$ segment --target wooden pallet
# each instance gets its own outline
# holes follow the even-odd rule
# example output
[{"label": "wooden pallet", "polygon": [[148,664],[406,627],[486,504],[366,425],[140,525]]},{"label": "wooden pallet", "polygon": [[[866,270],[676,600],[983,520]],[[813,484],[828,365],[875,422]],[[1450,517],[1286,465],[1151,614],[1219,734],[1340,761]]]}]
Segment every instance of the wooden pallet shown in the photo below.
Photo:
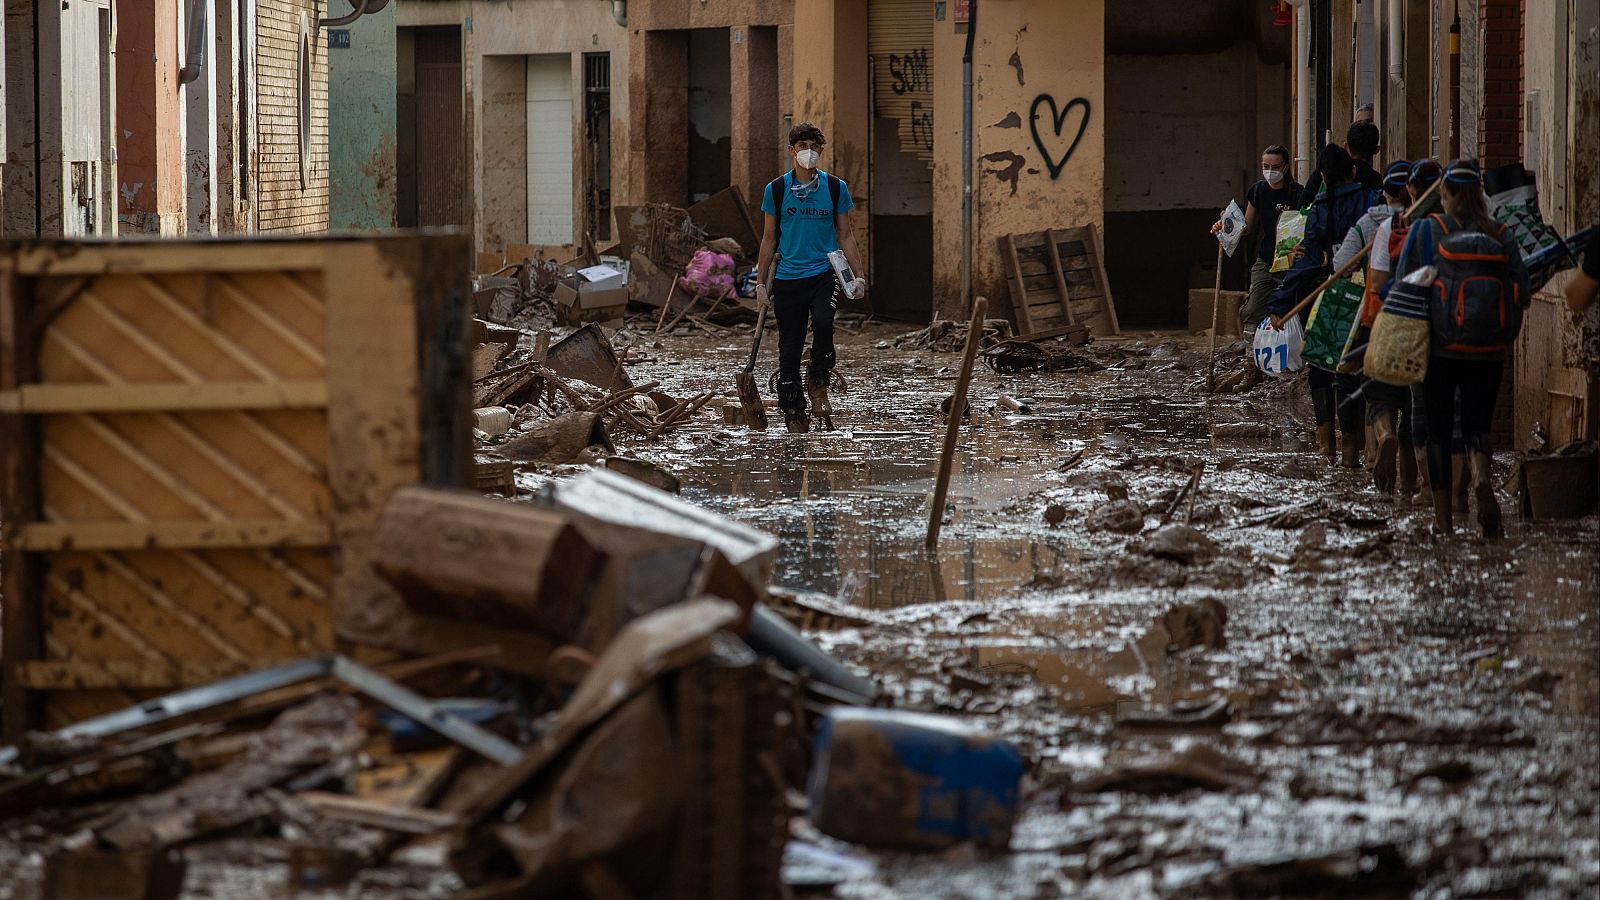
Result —
[{"label": "wooden pallet", "polygon": [[362,568],[370,530],[391,488],[422,481],[460,485],[466,479],[468,298],[463,286],[471,252],[462,237],[283,240],[44,241],[0,246],[0,589],[3,629],[0,664],[6,738],[16,739],[25,729],[62,726],[169,690],[333,648],[352,573]]},{"label": "wooden pallet", "polygon": [[1010,275],[1014,324],[1020,332],[1036,332],[1083,322],[1094,335],[1107,336],[1121,334],[1104,265],[1104,255],[1099,236],[1093,225],[1001,236],[998,241]]}]

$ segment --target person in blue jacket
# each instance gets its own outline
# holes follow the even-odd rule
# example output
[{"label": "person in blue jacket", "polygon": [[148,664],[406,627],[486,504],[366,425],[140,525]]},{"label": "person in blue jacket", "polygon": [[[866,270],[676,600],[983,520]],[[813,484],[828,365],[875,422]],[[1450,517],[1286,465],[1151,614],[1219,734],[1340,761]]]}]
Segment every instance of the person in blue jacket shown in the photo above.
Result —
[{"label": "person in blue jacket", "polygon": [[[1289,271],[1268,300],[1267,309],[1273,328],[1281,328],[1286,314],[1333,274],[1332,256],[1349,231],[1379,200],[1379,194],[1358,181],[1353,160],[1344,148],[1330,144],[1319,153],[1317,169],[1326,187],[1316,198],[1308,212],[1304,236]],[[1359,375],[1338,375],[1311,365],[1308,378],[1316,421],[1318,448],[1329,461],[1345,468],[1360,468],[1364,442],[1364,408],[1358,398],[1344,403],[1346,397],[1360,390]],[[1340,435],[1336,444],[1334,426],[1337,413]],[[1303,321],[1308,315],[1309,305],[1298,313]]]}]

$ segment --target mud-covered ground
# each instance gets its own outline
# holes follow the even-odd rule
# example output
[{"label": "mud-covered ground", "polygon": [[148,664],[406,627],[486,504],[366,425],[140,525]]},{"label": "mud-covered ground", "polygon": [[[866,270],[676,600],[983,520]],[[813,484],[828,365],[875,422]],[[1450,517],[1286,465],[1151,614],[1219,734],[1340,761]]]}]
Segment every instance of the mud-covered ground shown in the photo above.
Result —
[{"label": "mud-covered ground", "polygon": [[[780,536],[779,586],[814,594],[811,637],[876,680],[897,706],[970,718],[1018,743],[1033,763],[1010,853],[959,848],[939,854],[884,854],[833,842],[799,823],[797,834],[850,860],[818,871],[816,895],[858,898],[1241,896],[1595,897],[1600,890],[1600,546],[1596,520],[1534,525],[1510,515],[1505,541],[1434,537],[1428,510],[1375,495],[1366,473],[1330,469],[1308,449],[1309,407],[1298,384],[1274,383],[1204,402],[1205,341],[1166,333],[1099,342],[1085,353],[1098,371],[1002,376],[979,365],[938,552],[922,550],[938,443],[937,403],[953,389],[959,354],[894,348],[900,330],[878,326],[840,337],[840,370],[850,389],[835,397],[837,431],[800,436],[723,426],[712,410],[655,444],[619,434],[619,450],[667,465],[683,480],[683,496]],[[656,379],[678,397],[709,389],[731,394],[747,337],[633,337],[635,382]],[[286,866],[257,844],[191,868],[186,897],[280,896]],[[460,885],[448,872],[426,867],[368,873],[355,885],[315,896],[442,896]],[[0,843],[0,897],[35,897],[38,854]],[[1166,548],[1151,539],[1164,514],[1203,535]],[[1000,394],[1030,403],[1028,415],[996,411]],[[1201,462],[1197,490],[1179,496]],[[1118,519],[1135,534],[1098,529]]]},{"label": "mud-covered ground", "polygon": [[[901,706],[974,718],[1019,743],[1036,762],[1010,854],[863,855],[877,867],[833,889],[841,897],[980,897],[1278,895],[1473,897],[1596,896],[1600,888],[1600,545],[1595,518],[1551,525],[1508,516],[1508,539],[1486,543],[1461,524],[1453,540],[1433,536],[1430,510],[1377,495],[1367,473],[1330,469],[1309,450],[1309,406],[1300,385],[1275,383],[1204,402],[1205,340],[1176,334],[1134,335],[1092,348],[1103,371],[1003,376],[979,365],[938,553],[922,550],[939,433],[935,407],[953,388],[959,354],[893,349],[894,329],[840,336],[840,368],[850,390],[835,397],[837,431],[796,436],[706,425],[678,431],[659,446],[629,449],[675,469],[688,498],[782,536],[778,584],[830,596],[859,609],[816,619],[818,641],[876,677]],[[741,364],[739,347],[709,348],[705,338],[666,337],[636,371],[678,394],[722,388]],[[1186,564],[1140,550],[1200,461],[1206,463],[1195,495],[1172,511],[1217,545],[1216,555]],[[1225,647],[1166,652],[1170,632],[1151,625],[1176,605],[1203,611],[1208,597],[1226,607]],[[1091,515],[1124,494],[1145,513],[1143,536],[1091,529]],[[995,409],[1000,394],[1033,401],[1028,416]],[[1200,722],[1151,727],[1177,712]],[[1066,512],[1058,527],[1043,520],[1052,503]],[[1186,615],[1169,630],[1205,632]],[[1495,468],[1503,480],[1513,460],[1504,455]],[[1103,775],[1133,765],[1121,782]]]}]

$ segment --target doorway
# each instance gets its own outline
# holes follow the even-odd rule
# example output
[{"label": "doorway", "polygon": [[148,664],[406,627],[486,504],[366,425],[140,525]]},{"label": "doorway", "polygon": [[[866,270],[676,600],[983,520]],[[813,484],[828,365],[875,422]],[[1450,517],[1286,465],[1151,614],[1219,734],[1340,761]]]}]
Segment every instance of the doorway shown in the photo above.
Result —
[{"label": "doorway", "polygon": [[731,83],[729,34],[726,29],[695,29],[688,32],[688,105],[687,200],[689,204],[697,203],[727,188],[731,182]]},{"label": "doorway", "polygon": [[465,226],[468,221],[468,202],[466,186],[461,36],[459,27],[400,28],[398,45],[398,82],[397,223],[402,227],[441,226]]},{"label": "doorway", "polygon": [[871,219],[869,274],[873,312],[880,317],[911,322],[927,322],[932,315],[933,209],[933,74],[932,67],[933,7],[922,0],[875,0],[869,8],[868,37],[871,66],[871,115],[869,191]]}]

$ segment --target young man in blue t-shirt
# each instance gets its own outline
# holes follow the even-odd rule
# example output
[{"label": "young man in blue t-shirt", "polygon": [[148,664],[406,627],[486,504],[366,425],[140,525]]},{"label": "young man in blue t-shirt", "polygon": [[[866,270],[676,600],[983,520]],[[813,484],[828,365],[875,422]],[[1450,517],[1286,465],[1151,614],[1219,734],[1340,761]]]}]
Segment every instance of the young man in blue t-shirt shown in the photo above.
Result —
[{"label": "young man in blue t-shirt", "polygon": [[[832,415],[827,390],[835,359],[833,323],[840,287],[827,254],[840,249],[858,278],[851,296],[862,297],[865,287],[858,251],[847,215],[854,206],[846,182],[816,168],[826,141],[819,127],[803,122],[790,129],[789,149],[795,163],[792,170],[766,186],[761,206],[766,218],[758,264],[758,300],[769,303],[767,284],[776,252],[777,266],[770,297],[779,333],[779,367],[778,398],[789,432],[808,432],[807,395],[816,414],[825,420]],[[804,390],[800,380],[800,362],[805,343],[808,318],[813,336],[811,359]]]}]

